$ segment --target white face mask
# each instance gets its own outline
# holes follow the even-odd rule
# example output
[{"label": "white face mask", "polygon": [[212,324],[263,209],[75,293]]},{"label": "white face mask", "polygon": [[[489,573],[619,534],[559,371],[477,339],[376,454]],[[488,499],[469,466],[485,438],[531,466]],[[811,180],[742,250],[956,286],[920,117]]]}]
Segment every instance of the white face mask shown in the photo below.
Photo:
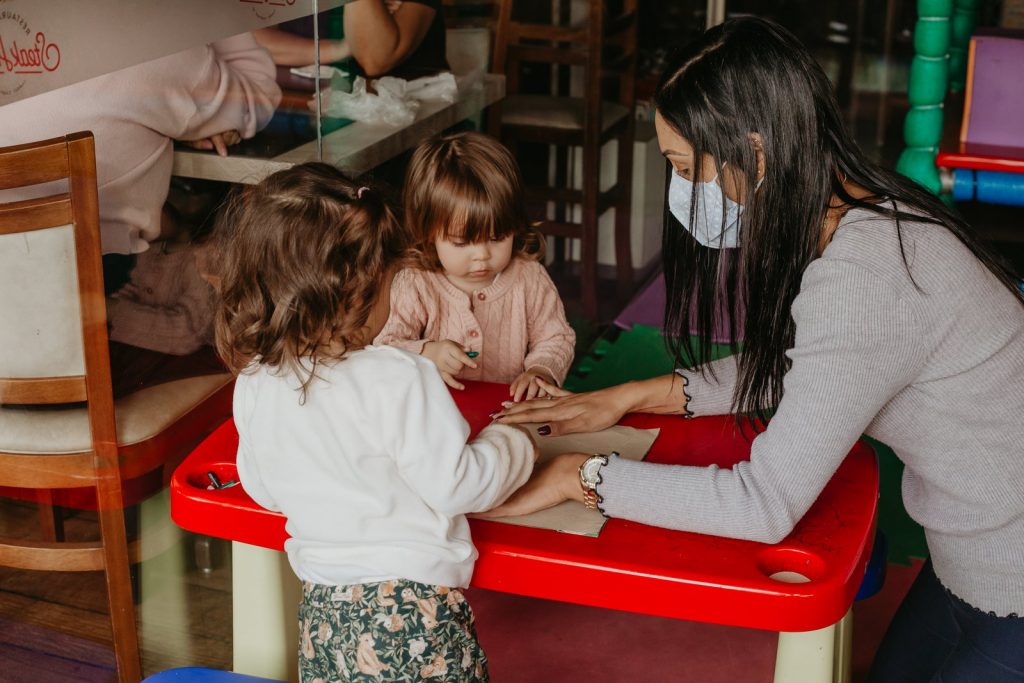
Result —
[{"label": "white face mask", "polygon": [[725,196],[720,184],[713,181],[699,181],[697,190],[701,194],[691,226],[691,204],[694,183],[673,172],[670,183],[668,199],[669,208],[672,214],[699,243],[709,248],[737,248],[739,240],[739,217],[743,206]]}]

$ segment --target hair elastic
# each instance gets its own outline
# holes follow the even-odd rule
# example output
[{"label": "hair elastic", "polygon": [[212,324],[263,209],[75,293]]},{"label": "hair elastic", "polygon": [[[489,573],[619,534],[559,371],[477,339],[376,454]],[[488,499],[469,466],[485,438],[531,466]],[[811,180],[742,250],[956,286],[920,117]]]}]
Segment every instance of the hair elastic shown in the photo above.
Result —
[{"label": "hair elastic", "polygon": [[356,193],[357,197],[357,199],[362,199],[364,192],[368,191],[370,189],[366,186],[363,186],[359,187]]}]

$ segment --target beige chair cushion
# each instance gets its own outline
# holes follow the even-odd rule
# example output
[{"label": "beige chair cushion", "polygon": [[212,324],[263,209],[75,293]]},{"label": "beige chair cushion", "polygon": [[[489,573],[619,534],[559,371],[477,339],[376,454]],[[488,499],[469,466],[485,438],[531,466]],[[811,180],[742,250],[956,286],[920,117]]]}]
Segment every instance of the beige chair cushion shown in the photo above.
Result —
[{"label": "beige chair cushion", "polygon": [[[115,406],[118,441],[121,446],[131,445],[152,438],[174,423],[193,408],[232,381],[232,376],[226,373],[178,380],[140,390],[117,401]],[[88,451],[92,446],[88,416],[85,408],[32,408],[0,405],[0,452],[21,453],[51,453],[58,454]]]},{"label": "beige chair cushion", "polygon": [[73,226],[67,226],[0,236],[0,365],[0,378],[24,378],[84,375],[82,334]]},{"label": "beige chair cushion", "polygon": [[[584,100],[580,98],[537,95],[512,95],[502,101],[501,120],[503,125],[522,126],[535,126],[568,130],[583,130]],[[606,130],[628,116],[629,110],[623,105],[612,102],[602,102],[602,131]]]}]

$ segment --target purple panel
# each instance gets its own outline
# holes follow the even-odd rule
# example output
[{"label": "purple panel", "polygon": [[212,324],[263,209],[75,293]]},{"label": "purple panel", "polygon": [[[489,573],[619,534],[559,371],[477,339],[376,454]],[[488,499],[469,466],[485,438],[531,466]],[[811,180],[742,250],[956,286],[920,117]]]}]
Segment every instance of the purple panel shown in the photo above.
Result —
[{"label": "purple panel", "polygon": [[1024,69],[1024,38],[996,36],[975,36],[973,40],[975,47],[972,83],[970,117],[966,143],[1020,148],[1024,146],[1024,90],[1021,86],[1021,74]]},{"label": "purple panel", "polygon": [[[615,325],[623,329],[630,329],[636,325],[656,327],[663,330],[666,298],[665,281],[663,273],[659,275],[637,294],[614,321]],[[728,319],[722,319],[714,331],[712,337],[715,342],[729,342]],[[737,321],[738,330],[741,335],[745,316],[740,315]]]},{"label": "purple panel", "polygon": [[630,329],[635,325],[642,325],[662,328],[664,323],[665,291],[665,282],[663,273],[660,274],[640,291],[629,303],[615,320],[613,324],[624,329]]}]

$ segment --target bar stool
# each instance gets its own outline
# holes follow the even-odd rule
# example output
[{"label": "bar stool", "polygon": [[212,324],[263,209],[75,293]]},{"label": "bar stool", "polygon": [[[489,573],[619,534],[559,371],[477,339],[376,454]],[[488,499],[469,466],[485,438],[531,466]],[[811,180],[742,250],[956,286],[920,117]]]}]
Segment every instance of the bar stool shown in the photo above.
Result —
[{"label": "bar stool", "polygon": [[[632,277],[630,238],[630,210],[634,129],[634,81],[637,19],[636,0],[621,0],[614,15],[605,0],[587,0],[587,18],[581,23],[562,21],[545,24],[513,20],[513,0],[501,0],[498,7],[492,72],[506,74],[506,99],[492,109],[489,131],[516,151],[518,142],[544,143],[566,152],[574,147],[582,150],[582,174],[578,189],[560,181],[540,183],[528,177],[526,191],[529,204],[553,203],[556,218],[541,220],[541,231],[553,236],[580,239],[583,311],[591,318],[597,318],[598,218],[610,208],[615,208],[614,245],[619,288],[629,287]],[[521,94],[520,68],[523,63],[582,67],[582,96]],[[602,146],[613,140],[618,141],[615,180],[611,187],[601,189]],[[575,206],[580,206],[579,221],[574,218]],[[618,83],[616,88],[606,87],[613,81]]]}]

